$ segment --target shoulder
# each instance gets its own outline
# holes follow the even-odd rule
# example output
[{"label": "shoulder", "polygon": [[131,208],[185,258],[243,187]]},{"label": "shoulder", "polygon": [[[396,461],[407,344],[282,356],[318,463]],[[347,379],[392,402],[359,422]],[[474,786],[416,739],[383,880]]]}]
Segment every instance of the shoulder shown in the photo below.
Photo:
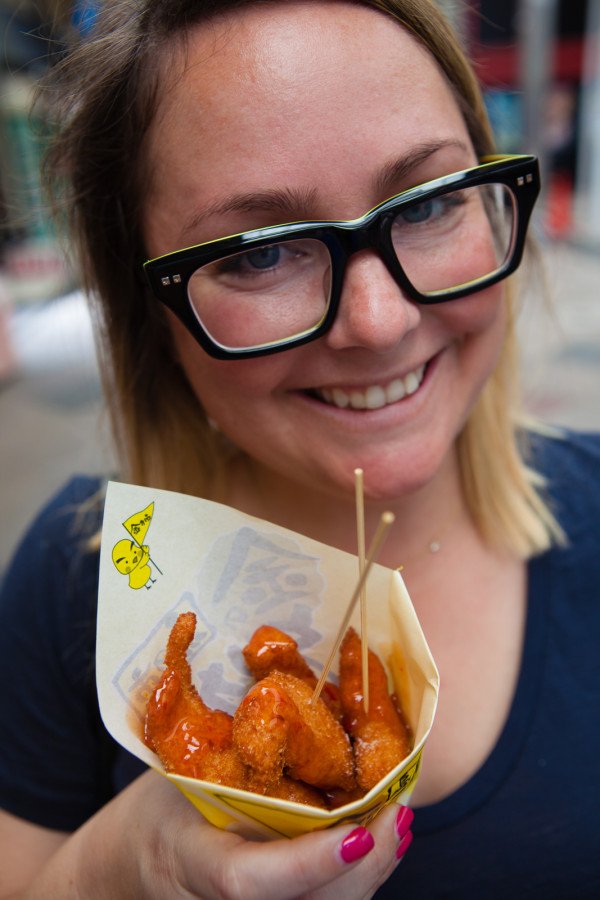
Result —
[{"label": "shoulder", "polygon": [[[560,429],[546,434],[533,433],[530,437],[531,450],[536,463],[540,464],[545,474],[554,478],[568,476],[579,480],[582,476],[598,474],[598,465],[600,461],[600,432],[578,432]],[[598,489],[600,494],[600,483],[597,477]]]},{"label": "shoulder", "polygon": [[99,532],[102,520],[104,485],[98,478],[80,476],[72,479],[46,503],[23,536],[4,577],[0,594],[0,620],[15,639],[20,629],[23,638],[38,633],[38,646],[55,642],[59,645],[71,644],[73,629],[95,620],[99,555],[93,539]]},{"label": "shoulder", "polygon": [[65,531],[73,536],[82,538],[90,535],[101,522],[105,488],[105,482],[97,477],[79,475],[72,478],[54,495],[47,501],[33,521],[26,536],[36,533],[50,535],[57,534],[57,528],[62,535]]},{"label": "shoulder", "polygon": [[[110,770],[114,750],[101,724],[97,706],[94,675],[94,661],[99,558],[98,541],[104,507],[104,483],[97,478],[74,477],[42,509],[23,538],[4,579],[0,595],[0,671],[9,674],[3,695],[3,735],[0,744],[0,805],[17,816],[50,828],[73,830],[90,816],[114,789]],[[118,751],[117,761],[126,753]]]},{"label": "shoulder", "polygon": [[77,552],[83,550],[90,542],[101,526],[104,501],[105,483],[98,478],[86,476],[75,476],[48,500],[33,520],[23,536],[14,558],[13,565],[26,555],[31,559],[51,554],[63,559],[74,559]]},{"label": "shoulder", "polygon": [[536,434],[531,437],[531,464],[544,478],[547,497],[552,509],[571,540],[581,540],[593,525],[595,533],[600,516],[600,433],[586,433],[561,430],[555,437]]},{"label": "shoulder", "polygon": [[598,627],[600,612],[600,532],[598,526],[600,519],[600,435],[565,431],[558,438],[535,435],[532,440],[532,467],[544,477],[544,490],[549,505],[564,530],[567,540],[566,546],[556,546],[533,562],[531,573],[545,573],[545,578],[538,582],[544,585],[544,592],[556,600],[555,614],[560,608],[571,617],[575,609],[593,618],[594,628]]}]

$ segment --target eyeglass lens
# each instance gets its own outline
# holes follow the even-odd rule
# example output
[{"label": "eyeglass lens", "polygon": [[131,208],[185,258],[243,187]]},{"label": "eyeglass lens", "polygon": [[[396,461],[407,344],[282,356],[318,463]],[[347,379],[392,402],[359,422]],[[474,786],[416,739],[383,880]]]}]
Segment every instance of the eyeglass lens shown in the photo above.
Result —
[{"label": "eyeglass lens", "polygon": [[[188,294],[191,306],[201,325],[214,341],[229,349],[248,349],[288,340],[314,331],[322,321],[330,304],[332,263],[327,246],[315,238],[299,238],[260,246],[225,257],[198,268],[188,282]],[[486,279],[502,267],[512,250],[516,203],[509,188],[501,184],[488,184],[465,188],[414,203],[400,210],[391,223],[390,239],[398,260],[409,280],[419,292],[432,297]]]},{"label": "eyeglass lens", "polygon": [[258,247],[222,258],[197,269],[188,283],[188,295],[194,312],[203,328],[215,342],[232,349],[248,348],[281,341],[316,329],[325,315],[331,295],[331,262],[327,246],[316,239],[297,239]]}]

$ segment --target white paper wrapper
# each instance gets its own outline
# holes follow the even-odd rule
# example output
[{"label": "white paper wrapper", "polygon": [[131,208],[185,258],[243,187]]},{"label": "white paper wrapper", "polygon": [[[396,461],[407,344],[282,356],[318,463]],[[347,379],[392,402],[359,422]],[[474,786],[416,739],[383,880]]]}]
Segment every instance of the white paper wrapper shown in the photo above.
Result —
[{"label": "white paper wrapper", "polygon": [[[161,673],[168,634],[179,613],[192,610],[197,616],[197,633],[188,653],[195,683],[208,706],[233,713],[253,681],[240,653],[260,624],[271,624],[294,636],[304,657],[318,676],[328,656],[346,608],[358,581],[358,562],[356,557],[221,505],[180,494],[117,483],[108,484],[101,547],[96,673],[100,710],[107,729],[122,746],[154,768],[163,771],[159,759],[141,740],[147,696]],[[422,748],[433,722],[439,687],[438,674],[400,574],[375,564],[367,580],[369,645],[385,663],[414,737],[414,749],[388,776],[360,800],[330,812],[171,774],[167,774],[213,824],[259,839],[289,837],[344,821],[366,824],[389,801],[407,802],[418,777]],[[335,681],[336,664],[329,678]]]}]

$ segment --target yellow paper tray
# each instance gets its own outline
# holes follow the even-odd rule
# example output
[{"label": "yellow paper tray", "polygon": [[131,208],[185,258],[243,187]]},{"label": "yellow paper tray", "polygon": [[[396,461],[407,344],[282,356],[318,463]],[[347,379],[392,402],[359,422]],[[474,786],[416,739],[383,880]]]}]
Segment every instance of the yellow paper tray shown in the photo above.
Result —
[{"label": "yellow paper tray", "polygon": [[[188,653],[196,685],[208,706],[233,713],[252,682],[240,652],[260,624],[274,624],[297,639],[300,651],[317,674],[327,658],[358,576],[357,557],[217,504],[184,495],[111,482],[107,492],[101,547],[96,674],[100,710],[107,729],[122,746],[160,772],[162,765],[141,739],[146,699],[160,673],[169,632],[179,613],[190,610],[197,614],[197,633]],[[367,581],[369,644],[386,665],[414,738],[413,752],[363,798],[331,812],[179,776],[167,774],[212,824],[261,839],[293,836],[346,821],[367,824],[388,801],[407,802],[418,777],[423,746],[433,722],[439,687],[439,677],[400,573],[374,565]]]}]

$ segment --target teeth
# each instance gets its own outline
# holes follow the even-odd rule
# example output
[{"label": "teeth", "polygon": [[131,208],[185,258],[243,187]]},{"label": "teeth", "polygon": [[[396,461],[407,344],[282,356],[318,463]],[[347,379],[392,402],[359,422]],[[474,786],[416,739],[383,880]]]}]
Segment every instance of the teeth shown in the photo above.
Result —
[{"label": "teeth", "polygon": [[409,395],[413,393],[418,389],[420,382],[416,374],[414,373],[409,373],[404,380],[406,392]]},{"label": "teeth", "polygon": [[366,402],[366,407],[369,409],[376,409],[385,406],[387,401],[385,390],[379,386],[369,386],[365,392]]},{"label": "teeth", "polygon": [[405,386],[404,379],[398,378],[391,382],[388,386],[386,392],[387,401],[390,403],[396,402],[399,400],[403,399],[407,392]]},{"label": "teeth", "polygon": [[344,408],[348,406],[350,402],[350,399],[346,393],[342,390],[335,387],[332,392],[333,400],[334,404],[339,408]]},{"label": "teeth", "polygon": [[385,387],[378,385],[371,385],[364,391],[353,391],[349,394],[339,388],[317,390],[317,393],[323,401],[342,409],[349,407],[356,410],[381,408],[389,404],[394,403],[413,393],[419,388],[424,376],[425,366],[421,366],[416,370],[408,374],[403,378],[396,378]]},{"label": "teeth", "polygon": [[350,396],[350,406],[354,409],[362,409],[366,408],[367,404],[365,394],[358,392],[353,392]]}]

